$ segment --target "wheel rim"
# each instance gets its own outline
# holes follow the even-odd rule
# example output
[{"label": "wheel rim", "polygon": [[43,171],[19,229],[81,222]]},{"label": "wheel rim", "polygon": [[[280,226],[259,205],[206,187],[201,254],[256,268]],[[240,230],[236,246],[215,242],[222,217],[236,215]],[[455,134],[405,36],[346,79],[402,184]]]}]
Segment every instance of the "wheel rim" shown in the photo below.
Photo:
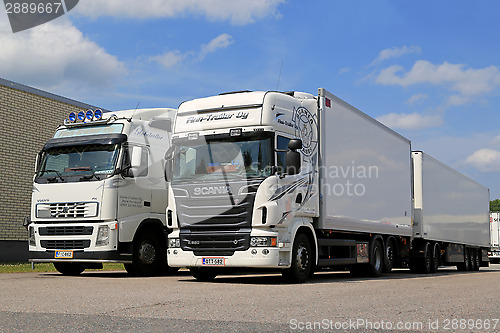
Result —
[{"label": "wheel rim", "polygon": [[388,244],[386,250],[386,255],[389,262],[392,263],[394,258],[394,255],[392,245]]},{"label": "wheel rim", "polygon": [[139,248],[138,257],[142,264],[152,264],[154,261],[156,256],[156,252],[155,248],[152,243],[147,242],[143,242]]},{"label": "wheel rim", "polygon": [[433,265],[435,269],[437,269],[439,265],[439,260],[440,252],[438,247],[436,246],[434,250],[433,261]]},{"label": "wheel rim", "polygon": [[306,271],[308,269],[309,265],[309,253],[307,247],[302,243],[298,246],[297,253],[297,269],[302,273]]},{"label": "wheel rim", "polygon": [[381,269],[382,263],[382,258],[380,248],[377,246],[375,246],[374,253],[374,267],[377,271]]}]

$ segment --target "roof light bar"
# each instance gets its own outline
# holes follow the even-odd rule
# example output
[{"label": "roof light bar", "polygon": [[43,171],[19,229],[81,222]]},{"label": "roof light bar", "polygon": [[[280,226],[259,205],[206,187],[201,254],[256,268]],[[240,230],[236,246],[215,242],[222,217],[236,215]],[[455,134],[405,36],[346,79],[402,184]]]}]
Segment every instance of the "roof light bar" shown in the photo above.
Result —
[{"label": "roof light bar", "polygon": [[79,111],[78,113],[72,112],[68,115],[68,117],[64,122],[65,124],[82,122],[84,123],[88,121],[98,121],[103,119],[103,112],[101,109],[91,110],[93,109],[89,109],[86,111]]}]

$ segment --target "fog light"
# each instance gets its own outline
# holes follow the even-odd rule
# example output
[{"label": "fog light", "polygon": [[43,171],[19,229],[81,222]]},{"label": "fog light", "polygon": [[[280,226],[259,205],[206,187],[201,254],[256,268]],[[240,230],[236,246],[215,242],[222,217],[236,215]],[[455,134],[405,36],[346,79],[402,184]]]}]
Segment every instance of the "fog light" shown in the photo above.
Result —
[{"label": "fog light", "polygon": [[96,243],[96,246],[105,246],[109,244],[109,227],[106,225],[103,225],[99,226]]},{"label": "fog light", "polygon": [[269,254],[269,250],[267,249],[263,249],[262,252],[264,255],[268,255]]},{"label": "fog light", "polygon": [[257,250],[255,249],[254,248],[251,252],[252,255],[256,255],[257,254]]},{"label": "fog light", "polygon": [[180,239],[178,238],[171,238],[169,239],[168,240],[168,247],[171,248],[179,248],[181,247],[180,243]]}]

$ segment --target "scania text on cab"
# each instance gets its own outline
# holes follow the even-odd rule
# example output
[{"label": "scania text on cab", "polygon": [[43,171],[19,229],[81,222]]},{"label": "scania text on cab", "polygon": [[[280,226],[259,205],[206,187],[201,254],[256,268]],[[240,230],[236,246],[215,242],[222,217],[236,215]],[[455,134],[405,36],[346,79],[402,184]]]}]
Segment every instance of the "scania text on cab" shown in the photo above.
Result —
[{"label": "scania text on cab", "polygon": [[414,271],[428,273],[437,271],[439,265],[455,265],[464,270],[476,270],[488,264],[487,250],[489,246],[489,190],[420,151],[412,152],[410,141],[322,88],[317,96],[299,92],[238,92],[187,101],[179,106],[172,138],[172,147],[167,151],[166,174],[170,181],[167,212],[167,225],[174,230],[169,234],[168,262],[172,267],[188,267],[195,279],[210,280],[223,273],[236,268],[260,268],[279,269],[285,278],[294,281],[304,281],[315,271],[323,268],[348,269],[355,274],[379,275],[396,267],[409,267]]},{"label": "scania text on cab", "polygon": [[175,114],[174,109],[159,108],[130,110],[104,113],[99,109],[70,114],[64,124],[57,129],[53,138],[49,139],[38,156],[33,187],[31,216],[26,220],[29,236],[29,253],[31,262],[53,262],[56,269],[63,274],[74,275],[79,274],[87,268],[102,268],[102,263],[111,262],[124,263],[127,271],[135,275],[150,275],[166,273],[177,270],[169,268],[166,255],[167,233],[165,211],[168,193],[164,175],[164,155],[170,144],[171,129]]}]

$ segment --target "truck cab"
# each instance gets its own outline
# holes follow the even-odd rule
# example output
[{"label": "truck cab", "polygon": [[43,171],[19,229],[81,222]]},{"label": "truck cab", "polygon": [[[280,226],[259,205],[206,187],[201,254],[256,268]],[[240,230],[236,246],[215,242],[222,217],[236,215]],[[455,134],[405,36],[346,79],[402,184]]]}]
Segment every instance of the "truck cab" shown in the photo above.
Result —
[{"label": "truck cab", "polygon": [[169,236],[168,260],[172,266],[189,267],[194,276],[201,278],[210,278],[218,270],[233,267],[250,267],[285,268],[291,265],[291,247],[297,229],[302,226],[309,229],[309,235],[313,238],[312,219],[318,214],[317,185],[317,162],[318,156],[317,127],[317,100],[313,95],[301,93],[257,92],[237,92],[185,102],[179,106],[172,141],[172,146],[167,163],[171,174],[167,213],[167,224],[174,230]]},{"label": "truck cab", "polygon": [[57,270],[63,274],[77,275],[87,268],[99,268],[106,262],[124,263],[128,272],[137,275],[149,275],[167,272],[169,268],[166,259],[166,236],[169,230],[166,226],[165,211],[168,193],[164,175],[164,151],[169,148],[171,129],[176,110],[163,108],[103,112],[99,109],[71,113],[62,126],[57,129],[53,137],[46,142],[37,159],[33,185],[31,216],[26,220],[29,236],[29,253],[31,262],[53,262]]}]

